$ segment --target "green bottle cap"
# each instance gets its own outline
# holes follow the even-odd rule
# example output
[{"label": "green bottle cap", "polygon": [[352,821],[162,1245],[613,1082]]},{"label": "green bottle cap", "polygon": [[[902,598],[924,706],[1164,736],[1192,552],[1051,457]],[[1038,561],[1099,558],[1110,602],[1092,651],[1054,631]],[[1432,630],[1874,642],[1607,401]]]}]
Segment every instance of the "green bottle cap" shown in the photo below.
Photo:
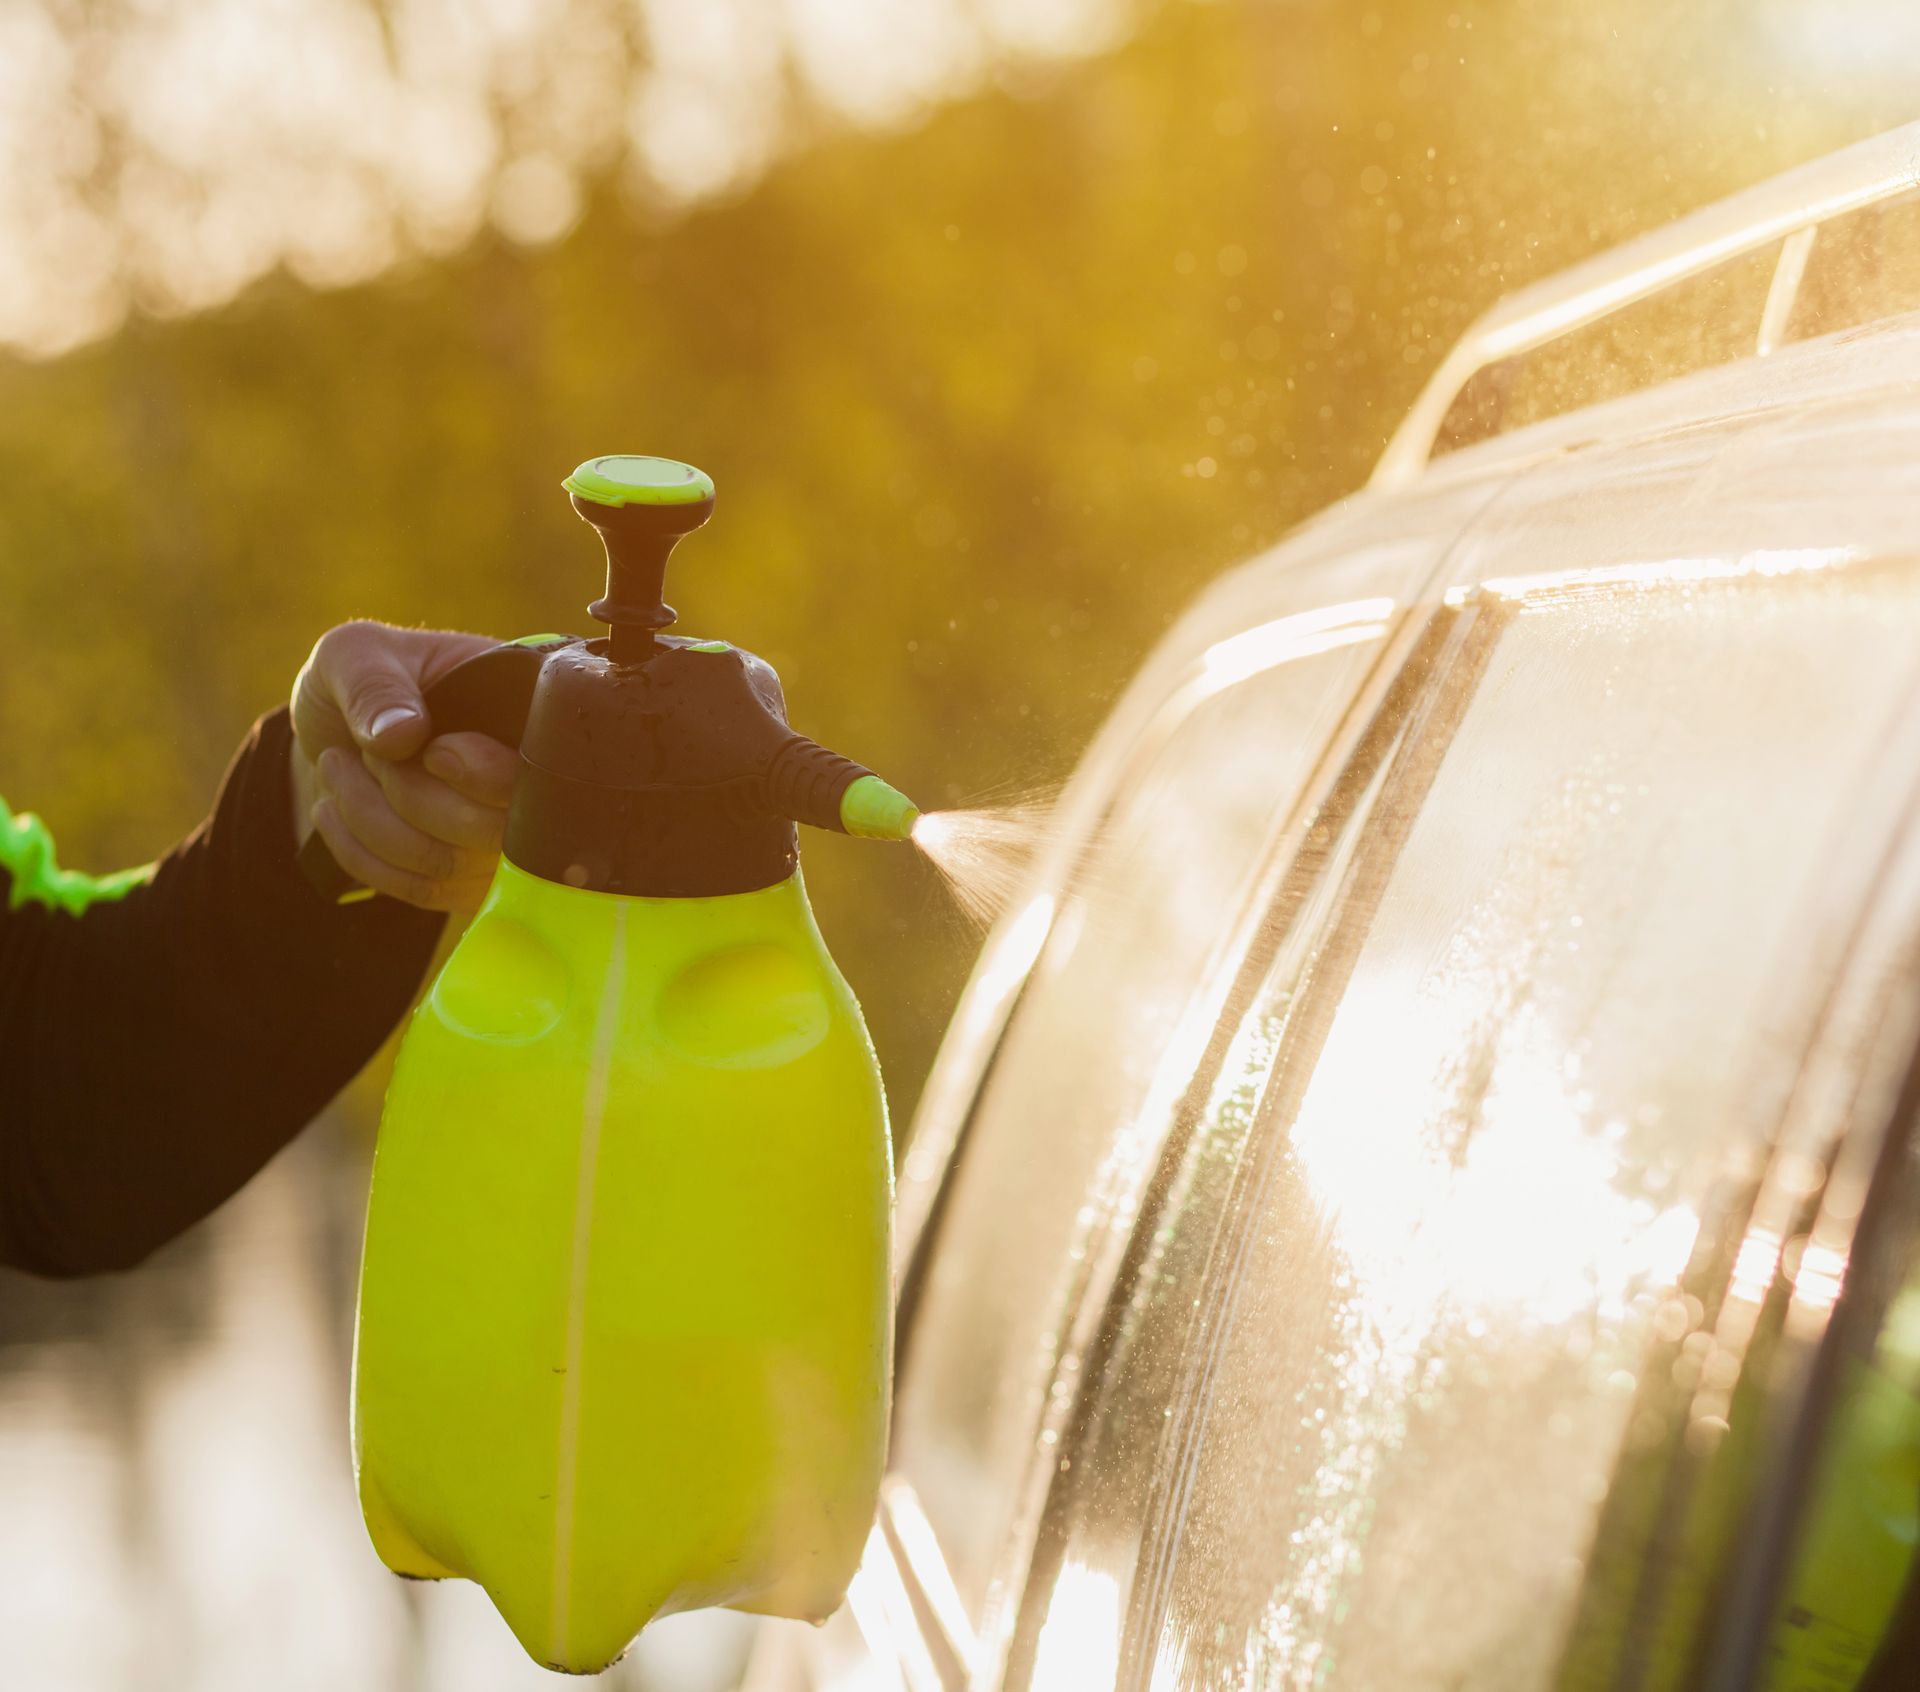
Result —
[{"label": "green bottle cap", "polygon": [[617,508],[632,505],[661,506],[691,504],[713,499],[715,490],[711,477],[696,467],[666,458],[618,453],[589,459],[563,480],[562,486],[570,493],[597,504]]}]

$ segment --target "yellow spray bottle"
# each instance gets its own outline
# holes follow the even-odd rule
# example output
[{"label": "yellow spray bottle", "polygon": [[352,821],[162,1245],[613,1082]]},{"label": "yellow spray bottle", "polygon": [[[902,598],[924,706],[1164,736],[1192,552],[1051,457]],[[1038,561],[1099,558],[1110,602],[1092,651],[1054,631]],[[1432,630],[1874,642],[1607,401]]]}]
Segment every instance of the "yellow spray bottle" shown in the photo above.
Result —
[{"label": "yellow spray bottle", "polygon": [[917,812],[879,778],[789,729],[772,668],[728,643],[674,638],[660,588],[671,547],[712,513],[712,482],[689,465],[617,455],[585,463],[564,484],[607,547],[608,593],[591,608],[611,636],[506,645],[467,662],[428,695],[437,728],[477,727],[522,747],[503,860],[486,901],[409,1023],[386,1101],[374,1165],[359,1304],[354,1381],[354,1445],[363,1511],[378,1554],[401,1575],[478,1581],[533,1659],[561,1671],[601,1670],[657,1615],[711,1605],[813,1620],[835,1608],[858,1561],[883,1467],[890,1362],[889,1153],[881,1078],[858,1005],[821,942],[799,874],[794,822],[905,839]]}]

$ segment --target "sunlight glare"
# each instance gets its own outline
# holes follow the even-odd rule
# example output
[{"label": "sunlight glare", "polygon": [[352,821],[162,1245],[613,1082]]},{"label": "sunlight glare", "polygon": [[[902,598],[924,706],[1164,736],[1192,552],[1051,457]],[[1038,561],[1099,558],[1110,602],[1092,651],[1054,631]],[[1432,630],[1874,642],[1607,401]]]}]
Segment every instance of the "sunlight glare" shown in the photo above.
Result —
[{"label": "sunlight glare", "polygon": [[1063,1566],[1050,1597],[1047,1614],[1038,1634],[1032,1682],[1033,1692],[1079,1692],[1082,1688],[1112,1685],[1118,1672],[1120,1617],[1119,1592],[1113,1577],[1070,1558]]},{"label": "sunlight glare", "polygon": [[977,1001],[986,1006],[997,1006],[1023,981],[1037,959],[1052,926],[1055,902],[1050,894],[1037,894],[1001,931],[980,971]]},{"label": "sunlight glare", "polygon": [[1618,1316],[1636,1291],[1672,1280],[1684,1265],[1699,1223],[1685,1206],[1661,1208],[1614,1185],[1622,1160],[1606,1125],[1592,1125],[1571,1081],[1565,1052],[1540,1013],[1522,1009],[1495,1031],[1489,1090],[1477,1103],[1459,1054],[1473,1050],[1474,1029],[1459,1025],[1467,1005],[1407,992],[1402,983],[1373,979],[1356,983],[1303,1102],[1291,1145],[1384,1333],[1416,1346],[1443,1315],[1503,1314],[1528,1325],[1561,1323],[1590,1308]]},{"label": "sunlight glare", "polygon": [[1371,598],[1282,617],[1216,642],[1202,654],[1200,690],[1205,695],[1218,692],[1285,663],[1382,637],[1395,603],[1389,598]]},{"label": "sunlight glare", "polygon": [[795,57],[808,79],[840,109],[860,121],[881,125],[901,121],[978,74],[986,53],[978,24],[961,0],[893,0],[883,24],[865,0],[786,0],[793,19]]},{"label": "sunlight glare", "polygon": [[1859,548],[1841,547],[1756,549],[1734,558],[1682,557],[1491,579],[1449,590],[1448,601],[1459,604],[1476,593],[1506,600],[1524,600],[1547,592],[1590,588],[1623,587],[1657,588],[1762,577],[1775,578],[1840,568],[1860,560]]},{"label": "sunlight glare", "polygon": [[1811,61],[1851,75],[1895,76],[1907,86],[1915,86],[1915,65],[1920,63],[1920,12],[1907,0],[1819,0],[1815,5],[1803,0],[1767,0],[1759,22],[1777,52],[1796,61]]}]

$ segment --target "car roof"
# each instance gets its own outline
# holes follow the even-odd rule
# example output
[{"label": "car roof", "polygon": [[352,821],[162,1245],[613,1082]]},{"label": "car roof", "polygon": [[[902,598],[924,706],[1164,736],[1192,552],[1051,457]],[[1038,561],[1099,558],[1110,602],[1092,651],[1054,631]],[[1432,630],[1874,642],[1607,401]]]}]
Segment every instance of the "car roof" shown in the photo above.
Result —
[{"label": "car roof", "polygon": [[[1831,543],[1876,554],[1920,544],[1920,514],[1912,484],[1913,453],[1920,444],[1920,313],[1909,313],[1693,374],[1513,431],[1441,458],[1409,485],[1365,488],[1305,522],[1272,548],[1215,579],[1161,644],[1176,652],[1271,617],[1344,600],[1405,593],[1382,543],[1395,532],[1450,536],[1509,487],[1527,479],[1569,490],[1584,483],[1592,490],[1588,519],[1599,520],[1599,493],[1655,466],[1683,443],[1686,458],[1706,467],[1740,455],[1756,440],[1793,436],[1793,457],[1764,487],[1735,490],[1721,477],[1690,489],[1685,522],[1699,528],[1723,519],[1730,534],[1753,527],[1755,495],[1774,517],[1817,506]],[[1428,586],[1435,593],[1474,584],[1468,571]]]},{"label": "car roof", "polygon": [[[1786,240],[1766,316],[1789,307],[1809,238],[1822,222],[1920,187],[1920,121],[1833,152],[1686,215],[1501,298],[1474,322],[1442,361],[1388,445],[1373,475],[1372,486],[1387,488],[1404,485],[1421,474],[1449,408],[1476,371],[1539,347],[1635,302],[1776,240]],[[1763,318],[1761,345],[1770,338]]]}]

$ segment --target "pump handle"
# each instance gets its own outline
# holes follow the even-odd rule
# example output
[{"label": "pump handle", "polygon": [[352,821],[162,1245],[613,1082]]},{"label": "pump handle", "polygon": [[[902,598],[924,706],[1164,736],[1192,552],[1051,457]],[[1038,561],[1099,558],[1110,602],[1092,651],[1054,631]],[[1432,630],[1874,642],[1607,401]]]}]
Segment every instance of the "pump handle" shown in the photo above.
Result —
[{"label": "pump handle", "polygon": [[714,498],[668,504],[632,503],[615,508],[576,492],[569,495],[576,513],[599,532],[607,555],[607,592],[588,606],[589,615],[610,626],[609,655],[618,663],[643,663],[655,653],[655,634],[675,623],[677,612],[664,601],[665,572],[676,543],[709,520],[714,508]]},{"label": "pump handle", "polygon": [[[550,652],[578,637],[547,635],[499,645],[467,658],[426,689],[423,696],[433,734],[480,732],[515,749],[520,744],[540,670]],[[297,855],[299,868],[315,890],[336,904],[373,896],[342,869],[318,831],[310,834]]]},{"label": "pump handle", "polygon": [[664,601],[664,580],[668,559],[679,540],[708,521],[714,511],[715,487],[707,473],[681,461],[640,454],[610,454],[587,460],[561,482],[577,514],[600,533],[607,557],[606,593],[587,608],[592,616],[610,627],[608,654],[617,665],[639,665],[654,656],[656,634],[676,621],[676,612]]}]

